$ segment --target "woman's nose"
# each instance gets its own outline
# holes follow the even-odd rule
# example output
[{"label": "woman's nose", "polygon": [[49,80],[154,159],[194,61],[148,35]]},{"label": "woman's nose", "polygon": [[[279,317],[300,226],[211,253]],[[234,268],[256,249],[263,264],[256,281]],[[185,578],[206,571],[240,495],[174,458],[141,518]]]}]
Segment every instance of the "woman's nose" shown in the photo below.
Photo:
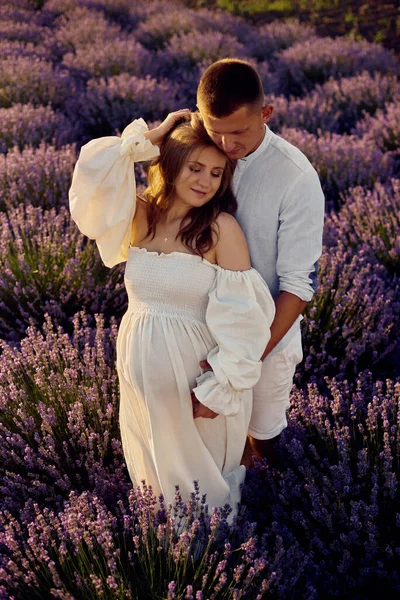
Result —
[{"label": "woman's nose", "polygon": [[209,173],[204,169],[199,173],[198,182],[201,186],[202,186],[206,188],[209,187],[211,179],[211,173]]}]

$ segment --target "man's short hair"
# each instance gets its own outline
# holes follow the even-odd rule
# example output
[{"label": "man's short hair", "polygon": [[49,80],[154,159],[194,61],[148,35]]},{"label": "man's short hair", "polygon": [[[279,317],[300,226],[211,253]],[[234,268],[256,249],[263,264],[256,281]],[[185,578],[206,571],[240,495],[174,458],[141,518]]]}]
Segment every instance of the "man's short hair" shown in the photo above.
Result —
[{"label": "man's short hair", "polygon": [[201,77],[197,93],[197,104],[200,111],[217,118],[225,117],[230,115],[244,106],[257,110],[264,105],[264,92],[261,79],[255,68],[247,61],[227,58],[218,61],[209,66]]}]

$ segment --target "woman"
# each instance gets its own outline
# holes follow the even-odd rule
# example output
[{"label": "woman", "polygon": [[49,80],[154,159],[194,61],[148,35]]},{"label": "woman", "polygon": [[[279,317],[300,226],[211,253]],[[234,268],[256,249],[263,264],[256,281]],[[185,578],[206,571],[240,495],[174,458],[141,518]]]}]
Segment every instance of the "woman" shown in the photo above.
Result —
[{"label": "woman", "polygon": [[[274,317],[274,303],[266,285],[251,265],[244,235],[232,215],[237,205],[231,190],[232,165],[211,140],[197,117],[185,110],[171,113],[160,126],[150,131],[142,119],[135,121],[125,129],[121,137],[107,137],[93,140],[83,147],[75,169],[69,198],[72,217],[85,235],[96,240],[103,262],[110,267],[126,260],[125,282],[130,303],[120,325],[117,344],[117,364],[120,386],[120,429],[126,463],[133,483],[138,484],[143,480],[168,502],[173,502],[176,484],[186,501],[193,490],[193,481],[197,480],[209,506],[221,506],[228,502],[236,512],[246,468],[240,465],[251,411],[252,389],[260,376],[261,366],[260,357],[270,337],[269,327]],[[156,158],[149,170],[149,186],[145,193],[145,201],[136,197],[133,162]],[[213,370],[199,374],[199,363],[207,358]],[[195,397],[192,404],[191,389]]]}]

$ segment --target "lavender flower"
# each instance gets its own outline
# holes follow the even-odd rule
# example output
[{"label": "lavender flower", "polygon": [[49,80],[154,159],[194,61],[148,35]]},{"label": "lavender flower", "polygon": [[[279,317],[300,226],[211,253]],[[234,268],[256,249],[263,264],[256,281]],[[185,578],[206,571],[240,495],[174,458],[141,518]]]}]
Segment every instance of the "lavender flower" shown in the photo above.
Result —
[{"label": "lavender flower", "polygon": [[376,147],[374,141],[361,139],[356,136],[325,133],[317,136],[307,132],[283,127],[279,134],[299,148],[308,157],[320,176],[322,186],[326,195],[328,210],[341,205],[340,195],[348,189],[357,185],[372,186],[378,181],[383,181],[393,174],[393,159],[388,153],[384,153]]},{"label": "lavender flower", "polygon": [[326,220],[325,229],[325,243],[331,248],[341,243],[343,247],[354,248],[356,252],[362,247],[370,249],[379,262],[383,264],[392,275],[400,274],[400,180],[392,179],[388,185],[377,183],[371,191],[360,186],[349,191],[345,198],[345,202],[339,213],[331,213]]},{"label": "lavender flower", "polygon": [[44,29],[32,23],[21,21],[1,19],[0,24],[0,39],[6,39],[12,41],[14,40],[26,42],[39,43],[43,38]]},{"label": "lavender flower", "polygon": [[71,118],[80,118],[87,138],[97,137],[114,134],[116,130],[122,131],[126,125],[135,118],[142,117],[146,120],[156,120],[162,118],[175,107],[175,99],[176,91],[175,86],[166,81],[158,82],[148,76],[143,79],[124,73],[107,79],[89,80],[86,91],[79,94],[68,102],[67,111]]},{"label": "lavender flower", "polygon": [[238,42],[242,44],[247,48],[253,41],[256,36],[256,32],[254,27],[243,19],[227,12],[222,10],[215,10],[199,9],[196,14],[195,28],[204,32],[211,30],[228,34],[236,38]]},{"label": "lavender flower", "polygon": [[[66,146],[58,150],[51,146],[47,146],[43,143],[36,149],[27,146],[21,153],[17,148],[11,149],[6,156],[0,154],[0,186],[2,191],[0,207],[3,211],[5,207],[22,205],[28,203],[46,208],[67,204],[68,190],[70,186],[73,168],[77,158],[75,148],[71,146]],[[30,110],[24,109],[21,114],[25,114]],[[59,131],[56,135],[64,135],[63,131]]]},{"label": "lavender flower", "polygon": [[318,290],[307,308],[304,335],[305,360],[302,366],[303,375],[318,377],[336,374],[342,378],[349,376],[353,378],[358,371],[369,365],[370,368],[394,351],[397,345],[396,320],[395,316],[400,309],[400,305],[393,286],[388,279],[386,269],[371,258],[370,247],[359,246],[356,252],[339,243],[337,247],[326,248],[319,262]]},{"label": "lavender flower", "polygon": [[386,104],[386,106],[378,110],[374,116],[366,115],[364,119],[358,122],[354,130],[355,134],[361,136],[367,140],[374,140],[378,147],[384,152],[390,151],[394,153],[398,156],[400,145],[400,99],[397,99],[395,102]]},{"label": "lavender flower", "polygon": [[[150,50],[164,49],[174,36],[184,36],[188,35],[215,32],[228,35],[245,45],[250,44],[254,38],[255,32],[253,28],[241,19],[222,11],[212,11],[205,9],[191,10],[182,6],[177,7],[174,3],[164,2],[151,4],[149,14],[140,23],[134,32],[135,38]],[[163,11],[163,19],[159,18],[160,11]],[[154,10],[154,6],[158,6],[158,10]]]},{"label": "lavender flower", "polygon": [[72,91],[72,83],[67,72],[54,70],[51,63],[36,57],[16,56],[0,61],[0,107],[9,107],[15,103],[31,103],[35,105],[45,105],[50,104],[54,107],[59,107]]},{"label": "lavender flower", "polygon": [[115,24],[110,24],[102,13],[98,11],[92,11],[83,6],[77,6],[76,3],[71,3],[71,10],[62,14],[57,21],[57,26],[54,35],[55,40],[66,50],[75,51],[79,48],[88,48],[93,45],[99,45],[112,39],[117,38],[121,31],[120,27]]},{"label": "lavender flower", "polygon": [[86,240],[71,221],[69,213],[66,208],[61,208],[57,214],[54,209],[48,211],[28,205],[23,205],[6,213],[0,213],[0,237],[1,253],[0,262],[2,275],[0,297],[0,336],[15,341],[23,334],[30,323],[40,326],[47,312],[57,323],[69,328],[70,320],[77,311],[87,308],[90,314],[101,313],[121,316],[126,308],[126,297],[123,289],[122,270],[118,267],[110,271],[103,266],[95,244]]},{"label": "lavender flower", "polygon": [[165,51],[159,54],[160,59],[166,62],[170,61],[171,65],[182,66],[188,67],[206,59],[213,62],[227,56],[239,58],[243,58],[246,54],[246,50],[244,45],[238,42],[237,38],[227,33],[221,33],[217,31],[198,31],[194,30],[186,34],[175,34],[166,45]]},{"label": "lavender flower", "polygon": [[[300,597],[342,597],[350,590],[351,597],[370,598],[366,586],[380,582],[390,594],[396,594],[399,582],[393,557],[397,546],[396,514],[399,495],[397,474],[398,466],[399,430],[397,426],[400,385],[390,380],[384,384],[374,381],[369,372],[359,374],[353,385],[326,379],[323,392],[314,384],[302,390],[294,389],[287,428],[282,434],[277,447],[282,462],[281,473],[259,464],[256,471],[252,472],[244,491],[244,500],[251,511],[258,516],[260,530],[265,532],[265,544],[273,531],[285,548],[300,544],[304,569],[298,574],[295,586],[296,592]],[[288,577],[280,580],[277,597],[289,597]],[[276,571],[281,576],[282,562],[278,562]]]},{"label": "lavender flower", "polygon": [[2,360],[0,366],[1,394],[0,406],[1,420],[0,452],[1,456],[1,478],[0,495],[2,507],[14,511],[29,499],[47,506],[62,506],[62,501],[68,497],[71,489],[94,490],[105,499],[122,497],[131,486],[124,464],[118,424],[118,383],[115,368],[116,325],[106,330],[102,318],[97,317],[95,329],[89,328],[84,314],[75,317],[73,333],[71,338],[61,330],[55,331],[50,319],[46,317],[43,334],[31,327],[19,350],[10,348],[2,341]]},{"label": "lavender flower", "polygon": [[29,57],[46,61],[54,60],[54,56],[52,52],[52,48],[48,46],[47,37],[46,41],[42,44],[37,45],[30,42],[29,43],[18,41],[0,40],[0,56],[4,59],[13,59],[21,57]]},{"label": "lavender flower", "polygon": [[[328,131],[332,133],[349,133],[357,122],[367,113],[373,115],[378,108],[382,108],[400,94],[400,88],[397,78],[393,76],[386,76],[376,73],[372,77],[367,71],[357,76],[337,80],[331,79],[322,86],[317,85],[311,93],[303,98],[287,100],[281,96],[277,98],[267,98],[275,107],[273,118],[273,124],[278,123],[278,128],[282,126],[305,129],[316,134],[321,130]],[[359,136],[364,131],[360,128]],[[373,133],[369,137],[373,140]],[[364,128],[367,129],[367,122]]]},{"label": "lavender flower", "polygon": [[21,152],[26,145],[35,148],[39,146],[41,142],[51,143],[67,141],[67,129],[69,125],[67,120],[62,114],[54,112],[50,106],[36,107],[30,104],[16,104],[9,108],[0,109],[0,152],[6,153],[10,148],[17,147]]},{"label": "lavender flower", "polygon": [[151,54],[140,45],[132,39],[124,38],[112,38],[100,42],[96,39],[96,44],[92,46],[79,45],[76,49],[74,53],[68,53],[64,55],[62,63],[71,71],[81,76],[96,77],[118,75],[123,72],[138,76],[145,75],[150,66],[151,58]]},{"label": "lavender flower", "polygon": [[365,71],[372,73],[376,71],[383,73],[399,73],[399,64],[393,53],[377,44],[342,37],[334,38],[326,38],[315,38],[294,45],[278,54],[276,68],[280,79],[281,93],[287,95],[291,94],[300,95],[312,89],[316,83],[322,84],[331,77],[339,78],[344,76],[348,76]]},{"label": "lavender flower", "polygon": [[278,21],[273,21],[258,28],[257,32],[254,32],[252,40],[248,44],[250,54],[258,60],[270,59],[275,54],[280,51],[290,47],[295,44],[311,40],[315,37],[315,30],[313,26],[305,23],[300,23],[298,20],[294,19],[286,22]]},{"label": "lavender flower", "polygon": [[[272,573],[263,552],[258,550],[255,537],[250,535],[253,526],[246,522],[235,528],[236,546],[229,545],[223,539],[211,536],[209,519],[204,516],[200,528],[197,524],[182,535],[174,534],[173,518],[169,517],[163,533],[156,537],[158,515],[151,490],[144,485],[130,492],[127,503],[121,499],[108,505],[97,495],[90,492],[79,493],[72,491],[62,510],[58,511],[34,503],[16,518],[7,511],[0,515],[0,542],[4,550],[0,561],[1,579],[12,593],[23,585],[29,594],[39,585],[42,592],[52,589],[54,593],[75,596],[84,593],[105,593],[112,598],[119,598],[122,590],[127,590],[129,599],[148,595],[173,598],[206,598],[229,597],[230,587],[229,582],[234,570],[236,575],[235,585],[249,598],[256,597],[260,590],[275,584],[276,574]],[[183,541],[190,540],[187,554],[180,552]],[[216,518],[223,524],[224,518],[222,513]],[[24,576],[28,566],[28,576]]]},{"label": "lavender flower", "polygon": [[4,3],[0,8],[0,19],[3,21],[12,21],[20,23],[29,23],[34,19],[35,13],[31,6],[30,8],[27,2],[25,7],[22,6],[23,3],[19,3],[20,7],[16,7],[15,4],[9,3]]},{"label": "lavender flower", "polygon": [[[196,22],[198,23],[199,19],[196,20],[196,12],[185,8],[171,4],[167,8],[166,4],[159,4],[159,11],[154,11],[146,18],[141,21],[135,31],[135,38],[150,50],[155,50],[162,49],[175,34],[186,34],[196,28]],[[163,19],[160,19],[160,10],[164,9]]]}]

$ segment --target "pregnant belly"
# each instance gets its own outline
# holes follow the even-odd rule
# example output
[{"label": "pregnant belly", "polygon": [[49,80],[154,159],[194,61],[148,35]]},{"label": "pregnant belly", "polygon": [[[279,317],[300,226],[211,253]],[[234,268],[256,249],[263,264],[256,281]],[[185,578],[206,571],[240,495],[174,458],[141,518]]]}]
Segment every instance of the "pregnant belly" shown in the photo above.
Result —
[{"label": "pregnant belly", "polygon": [[196,377],[200,372],[199,362],[206,359],[208,352],[216,345],[205,324],[194,320],[148,314],[138,316],[133,314],[127,313],[123,318],[120,326],[117,343],[117,364],[124,377],[139,393],[147,396],[150,389],[152,396],[168,397],[172,395],[188,393],[194,386]]}]

